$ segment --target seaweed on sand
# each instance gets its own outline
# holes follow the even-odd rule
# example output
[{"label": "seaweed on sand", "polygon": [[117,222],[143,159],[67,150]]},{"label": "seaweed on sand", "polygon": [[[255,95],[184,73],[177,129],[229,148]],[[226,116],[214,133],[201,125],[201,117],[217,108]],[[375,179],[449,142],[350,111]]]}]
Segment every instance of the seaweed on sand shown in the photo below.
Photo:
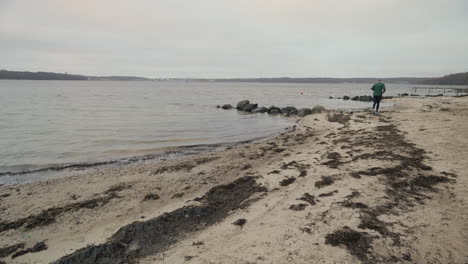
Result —
[{"label": "seaweed on sand", "polygon": [[229,212],[239,208],[243,201],[247,199],[255,193],[268,191],[267,189],[258,185],[254,177],[250,176],[246,176],[228,184],[216,186],[211,189],[203,196],[197,199],[202,205],[191,205],[182,207],[158,217],[141,222],[135,222],[123,227],[114,234],[107,242],[97,245],[92,245],[81,249],[56,261],[57,264],[83,263],[108,264],[115,264],[130,263],[134,262],[138,259],[151,254],[155,254],[164,250],[177,241],[185,237],[189,234],[200,230],[220,221],[228,216]]}]

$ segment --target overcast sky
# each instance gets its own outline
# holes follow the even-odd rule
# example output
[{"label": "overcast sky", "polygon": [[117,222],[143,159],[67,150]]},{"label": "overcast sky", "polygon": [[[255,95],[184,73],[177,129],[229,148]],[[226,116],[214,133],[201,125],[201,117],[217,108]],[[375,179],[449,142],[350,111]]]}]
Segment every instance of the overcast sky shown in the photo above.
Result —
[{"label": "overcast sky", "polygon": [[65,72],[90,75],[131,75],[151,77],[353,77],[438,76],[451,73],[468,71],[468,0],[133,0],[0,0],[0,69]]}]

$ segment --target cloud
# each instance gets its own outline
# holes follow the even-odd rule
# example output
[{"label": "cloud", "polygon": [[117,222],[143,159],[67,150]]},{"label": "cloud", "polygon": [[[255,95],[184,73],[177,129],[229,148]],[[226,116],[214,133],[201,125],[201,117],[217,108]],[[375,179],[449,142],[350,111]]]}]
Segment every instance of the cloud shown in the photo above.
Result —
[{"label": "cloud", "polygon": [[465,48],[468,44],[468,2],[464,0],[408,0],[349,0],[345,1],[331,0],[240,0],[236,1],[218,0],[143,0],[131,2],[122,0],[78,1],[42,0],[0,0],[0,67],[10,69],[64,71],[95,75],[129,75],[171,77],[246,77],[269,76],[410,76],[436,76],[458,71],[466,71],[468,67],[468,53]]}]

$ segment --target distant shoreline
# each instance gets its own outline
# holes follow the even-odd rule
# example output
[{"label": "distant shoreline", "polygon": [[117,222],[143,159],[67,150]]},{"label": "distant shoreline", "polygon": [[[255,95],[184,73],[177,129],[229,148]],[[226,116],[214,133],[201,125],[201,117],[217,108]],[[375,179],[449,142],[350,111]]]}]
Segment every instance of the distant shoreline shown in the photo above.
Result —
[{"label": "distant shoreline", "polygon": [[461,73],[445,76],[440,78],[434,77],[391,77],[387,78],[379,77],[357,78],[344,78],[322,77],[305,77],[301,78],[281,77],[255,78],[149,78],[133,76],[89,76],[65,73],[43,72],[15,71],[0,70],[0,79],[15,80],[61,80],[102,81],[166,81],[221,82],[246,82],[269,83],[373,83],[380,79],[384,80],[387,83],[412,84],[443,85],[468,85],[468,73]]}]

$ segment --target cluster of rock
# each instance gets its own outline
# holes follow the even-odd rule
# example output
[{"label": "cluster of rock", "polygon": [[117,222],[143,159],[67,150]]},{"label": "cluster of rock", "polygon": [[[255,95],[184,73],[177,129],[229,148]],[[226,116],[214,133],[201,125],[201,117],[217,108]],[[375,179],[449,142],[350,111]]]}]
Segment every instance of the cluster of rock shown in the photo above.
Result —
[{"label": "cluster of rock", "polygon": [[[330,96],[329,99],[338,99],[349,100],[358,101],[369,102],[373,101],[373,97],[369,95],[365,95],[361,96],[353,96],[355,97],[346,96],[334,98]],[[382,98],[386,99],[390,99],[394,97],[389,96],[385,96]]]},{"label": "cluster of rock", "polygon": [[[258,104],[250,103],[250,100],[244,100],[237,103],[236,108],[239,112],[240,111],[255,113],[267,113],[272,115],[281,114],[286,116],[295,115],[302,117],[306,116],[311,114],[318,113],[326,109],[322,106],[315,106],[313,109],[305,108],[298,109],[292,106],[282,107],[271,106],[267,108],[268,107],[260,106],[259,108]],[[226,110],[234,108],[229,104],[226,104],[222,106],[216,106]]]}]

